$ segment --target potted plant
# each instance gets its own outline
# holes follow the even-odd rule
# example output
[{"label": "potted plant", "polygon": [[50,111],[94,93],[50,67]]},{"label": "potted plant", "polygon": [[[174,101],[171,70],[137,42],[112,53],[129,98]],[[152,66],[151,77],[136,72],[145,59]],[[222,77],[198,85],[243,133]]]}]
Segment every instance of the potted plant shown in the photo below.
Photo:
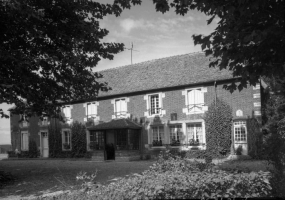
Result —
[{"label": "potted plant", "polygon": [[189,141],[189,145],[192,146],[199,146],[200,145],[199,140],[198,138],[196,141],[194,139],[190,139]]},{"label": "potted plant", "polygon": [[162,146],[162,140],[153,140],[153,146]]},{"label": "potted plant", "polygon": [[172,139],[171,144],[169,145],[174,146],[180,146],[180,142],[178,138],[178,140]]}]

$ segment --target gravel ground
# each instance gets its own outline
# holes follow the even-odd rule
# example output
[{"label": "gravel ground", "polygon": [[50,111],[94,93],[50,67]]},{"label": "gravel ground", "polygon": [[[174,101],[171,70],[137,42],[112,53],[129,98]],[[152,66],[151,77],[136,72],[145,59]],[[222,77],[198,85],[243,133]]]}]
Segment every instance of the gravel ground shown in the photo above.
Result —
[{"label": "gravel ground", "polygon": [[0,189],[0,199],[24,199],[32,195],[35,196],[40,196],[48,193],[65,190],[74,190],[80,188],[80,183],[76,180],[76,176],[80,171],[87,172],[87,174],[91,174],[97,172],[96,181],[104,184],[117,177],[121,177],[133,173],[140,173],[148,168],[154,161],[113,162],[98,162],[82,160],[48,160],[0,160],[0,170],[12,173],[16,178],[15,182],[8,185]]}]

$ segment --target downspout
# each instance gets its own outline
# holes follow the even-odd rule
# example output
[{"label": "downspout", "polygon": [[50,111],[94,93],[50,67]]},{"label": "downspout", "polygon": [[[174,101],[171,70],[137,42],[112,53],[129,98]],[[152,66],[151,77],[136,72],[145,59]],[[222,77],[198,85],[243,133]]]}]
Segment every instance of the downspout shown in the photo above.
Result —
[{"label": "downspout", "polygon": [[217,95],[217,91],[216,90],[217,86],[216,79],[214,83],[215,95],[215,109],[216,107]]}]

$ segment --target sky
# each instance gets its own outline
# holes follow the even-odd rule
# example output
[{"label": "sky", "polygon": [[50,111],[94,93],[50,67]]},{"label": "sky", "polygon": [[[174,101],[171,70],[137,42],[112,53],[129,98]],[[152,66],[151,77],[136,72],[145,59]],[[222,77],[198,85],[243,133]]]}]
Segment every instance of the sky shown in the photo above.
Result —
[{"label": "sky", "polygon": [[[155,11],[155,7],[151,0],[142,0],[142,4],[139,6],[134,6],[129,10],[124,10],[121,16],[117,17],[109,15],[100,21],[100,27],[108,29],[110,33],[101,42],[113,42],[124,43],[126,48],[131,48],[131,44],[133,43],[133,57],[132,55],[133,64],[155,59],[201,51],[200,45],[195,46],[192,37],[193,34],[201,34],[206,35],[212,32],[217,27],[217,19],[213,20],[212,24],[208,25],[206,20],[209,18],[204,14],[194,10],[183,16],[177,15],[172,9],[164,14]],[[125,51],[115,55],[113,60],[101,60],[96,67],[95,65],[92,71],[99,71],[131,64],[131,51],[126,49]],[[9,119],[0,119],[0,144],[11,144],[10,133],[10,124]],[[0,107],[6,111],[12,105],[0,104]],[[114,0],[100,0],[101,3],[112,3]]]}]

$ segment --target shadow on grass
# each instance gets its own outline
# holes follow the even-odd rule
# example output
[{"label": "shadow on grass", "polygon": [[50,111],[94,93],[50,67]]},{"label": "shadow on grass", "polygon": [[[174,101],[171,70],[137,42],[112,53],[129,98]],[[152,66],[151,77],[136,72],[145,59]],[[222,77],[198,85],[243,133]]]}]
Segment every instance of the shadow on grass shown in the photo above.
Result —
[{"label": "shadow on grass", "polygon": [[76,178],[77,174],[82,171],[88,174],[92,174],[98,171],[95,181],[104,184],[108,183],[109,180],[118,177],[122,177],[128,174],[135,173],[139,173],[147,169],[152,163],[150,161],[118,162],[97,162],[83,161],[49,160],[15,160],[11,161],[0,161],[0,170],[11,173],[15,177],[15,181],[1,189],[0,190],[0,197],[3,197],[7,199],[13,199],[13,197],[24,198],[31,196],[35,197],[44,195],[45,194],[60,191],[81,189],[81,182],[77,181]]},{"label": "shadow on grass", "polygon": [[245,172],[249,172],[254,171],[256,172],[261,171],[269,171],[273,169],[273,166],[268,164],[268,162],[264,160],[229,160],[219,164],[218,165],[219,168],[227,171],[238,170]]}]

